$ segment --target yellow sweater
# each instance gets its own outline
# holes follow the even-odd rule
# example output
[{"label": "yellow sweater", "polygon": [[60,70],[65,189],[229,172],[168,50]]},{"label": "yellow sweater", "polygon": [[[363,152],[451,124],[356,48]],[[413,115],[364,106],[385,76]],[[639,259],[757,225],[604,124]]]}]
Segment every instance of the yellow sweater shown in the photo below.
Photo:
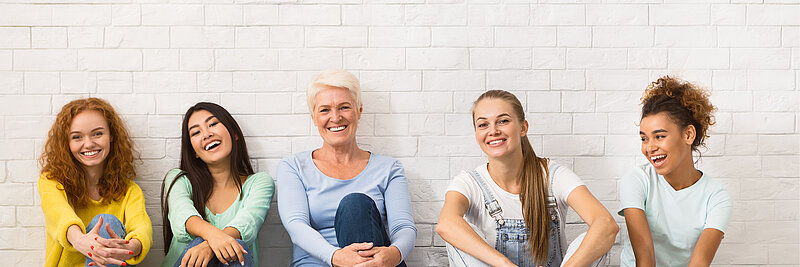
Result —
[{"label": "yellow sweater", "polygon": [[46,251],[45,266],[65,266],[72,267],[85,265],[85,256],[74,249],[67,239],[67,229],[72,225],[78,225],[85,234],[87,224],[98,214],[110,214],[116,216],[124,224],[127,234],[125,240],[138,239],[142,244],[142,249],[140,254],[126,261],[129,264],[139,264],[146,256],[152,244],[152,227],[150,219],[145,210],[145,200],[142,190],[134,182],[130,182],[125,196],[120,200],[106,204],[99,201],[89,200],[88,206],[75,210],[69,203],[62,185],[58,182],[48,179],[46,174],[41,174],[38,183],[38,187],[45,219],[46,235]]}]

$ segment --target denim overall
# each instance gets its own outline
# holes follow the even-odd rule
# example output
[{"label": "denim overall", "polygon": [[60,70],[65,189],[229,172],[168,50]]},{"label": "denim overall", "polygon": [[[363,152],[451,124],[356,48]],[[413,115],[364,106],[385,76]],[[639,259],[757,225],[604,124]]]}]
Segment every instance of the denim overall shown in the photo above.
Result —
[{"label": "denim overall", "polygon": [[526,227],[523,219],[503,219],[502,214],[502,209],[494,197],[484,179],[474,170],[467,171],[470,175],[478,184],[481,189],[484,199],[485,206],[496,223],[497,233],[495,249],[504,255],[516,265],[522,267],[529,267],[544,266],[548,267],[561,265],[564,254],[562,243],[560,227],[560,216],[556,201],[552,191],[552,177],[559,165],[555,164],[549,164],[549,173],[550,181],[548,201],[547,205],[550,215],[551,230],[549,235],[547,264],[538,264],[534,262],[527,247],[529,237],[529,233]]}]

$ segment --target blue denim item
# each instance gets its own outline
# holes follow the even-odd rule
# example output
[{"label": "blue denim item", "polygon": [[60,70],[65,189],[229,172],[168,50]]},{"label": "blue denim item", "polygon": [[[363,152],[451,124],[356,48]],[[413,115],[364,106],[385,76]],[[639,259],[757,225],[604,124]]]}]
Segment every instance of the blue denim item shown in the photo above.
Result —
[{"label": "blue denim item", "polygon": [[[250,267],[254,266],[254,260],[251,254],[243,254],[244,261],[244,265],[237,261],[231,262],[230,261],[228,266],[223,264],[213,255],[207,266],[208,267],[233,267],[237,266]],[[181,263],[183,258],[189,249],[198,245],[205,241],[202,237],[196,237],[186,245],[186,247],[176,262],[174,266],[179,267]],[[245,251],[250,251],[245,242],[239,239],[235,240],[243,247]]]},{"label": "blue denim item", "polygon": [[[335,215],[334,224],[338,246],[343,247],[355,243],[372,242],[374,247],[387,247],[391,245],[391,241],[388,236],[387,231],[374,200],[365,194],[361,193],[352,193],[345,196],[340,202]],[[406,267],[405,261],[401,261],[398,267]]]},{"label": "blue denim item", "polygon": [[[118,236],[122,238],[125,238],[127,234],[125,228],[123,224],[116,216],[109,214],[98,214],[93,218],[87,226],[87,231],[90,231],[97,224],[100,217],[104,218],[103,219],[103,223],[106,224],[107,223],[112,231]],[[100,227],[99,236],[103,238],[111,238],[104,225]],[[90,258],[85,256],[85,267],[90,263],[94,261]],[[112,267],[116,267],[120,265],[112,264],[106,264],[105,266]],[[126,265],[128,266],[135,267],[135,265]]]},{"label": "blue denim item", "polygon": [[497,224],[497,239],[495,249],[504,255],[515,264],[521,267],[550,266],[560,266],[562,261],[563,249],[561,242],[559,221],[558,215],[555,215],[555,220],[551,220],[551,231],[549,235],[548,248],[549,246],[547,264],[534,262],[527,246],[529,238],[529,234],[523,219],[506,219],[504,225]]}]

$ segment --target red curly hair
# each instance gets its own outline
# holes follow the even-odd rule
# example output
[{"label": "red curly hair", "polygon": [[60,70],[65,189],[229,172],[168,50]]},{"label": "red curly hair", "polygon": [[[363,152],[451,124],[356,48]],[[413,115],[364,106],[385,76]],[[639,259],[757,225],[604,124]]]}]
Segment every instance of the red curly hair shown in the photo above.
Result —
[{"label": "red curly hair", "polygon": [[710,93],[704,89],[696,85],[674,77],[664,76],[651,83],[647,88],[642,98],[642,111],[641,118],[662,112],[666,112],[672,120],[683,129],[689,125],[693,125],[696,130],[696,135],[691,146],[692,151],[700,152],[698,147],[705,146],[705,139],[709,137],[708,132],[710,127],[715,124],[715,118],[713,114],[716,110],[709,100]]},{"label": "red curly hair", "polygon": [[58,114],[48,134],[39,163],[42,167],[42,173],[47,175],[48,179],[59,182],[63,187],[70,203],[74,208],[85,207],[88,203],[87,179],[79,161],[74,158],[70,150],[68,133],[72,122],[76,115],[87,110],[94,110],[102,114],[109,126],[111,141],[110,148],[103,174],[98,184],[100,195],[105,203],[121,199],[126,193],[129,184],[135,177],[134,160],[139,157],[134,155],[135,151],[129,134],[123,122],[114,109],[107,101],[99,98],[84,98],[71,101],[65,105]]}]

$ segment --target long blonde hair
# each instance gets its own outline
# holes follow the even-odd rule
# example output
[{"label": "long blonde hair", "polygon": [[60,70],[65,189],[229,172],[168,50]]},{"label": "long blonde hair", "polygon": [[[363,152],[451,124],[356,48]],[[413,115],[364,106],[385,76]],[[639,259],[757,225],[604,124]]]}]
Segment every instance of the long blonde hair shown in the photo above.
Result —
[{"label": "long blonde hair", "polygon": [[[543,262],[547,261],[549,246],[549,234],[551,229],[550,218],[547,206],[547,198],[549,194],[548,185],[548,159],[539,157],[535,153],[527,136],[521,137],[521,143],[523,158],[523,170],[520,177],[521,185],[520,200],[522,204],[523,217],[530,237],[528,247],[530,254],[536,262]],[[490,90],[479,96],[477,100],[473,103],[472,112],[474,118],[474,109],[479,102],[485,99],[498,99],[506,102],[512,106],[513,112],[521,123],[525,121],[525,114],[522,106],[519,100],[512,93],[502,90]]]}]

